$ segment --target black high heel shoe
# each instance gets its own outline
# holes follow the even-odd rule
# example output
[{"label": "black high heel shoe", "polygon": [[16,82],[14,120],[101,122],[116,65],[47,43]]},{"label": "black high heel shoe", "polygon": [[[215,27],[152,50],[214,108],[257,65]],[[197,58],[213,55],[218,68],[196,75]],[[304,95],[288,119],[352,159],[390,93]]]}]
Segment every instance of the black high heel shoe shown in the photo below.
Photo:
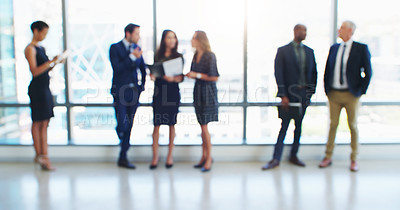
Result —
[{"label": "black high heel shoe", "polygon": [[204,167],[205,163],[205,161],[203,167],[201,169],[202,172],[207,172],[211,171],[211,167],[214,161],[213,162],[213,158],[211,164],[209,169],[208,167],[208,169]]},{"label": "black high heel shoe", "polygon": [[203,161],[200,163],[193,166],[195,168],[202,168],[204,165],[206,161],[205,159],[204,161]]},{"label": "black high heel shoe", "polygon": [[[203,167],[205,164],[206,160],[203,161],[199,164],[194,165],[193,167],[196,168],[203,168]],[[213,157],[212,159],[212,163],[214,163]]]},{"label": "black high heel shoe", "polygon": [[173,164],[167,164],[164,166],[168,169],[172,168],[173,166]]},{"label": "black high heel shoe", "polygon": [[158,167],[159,159],[158,157],[157,162],[157,163],[153,165],[152,163],[150,164],[149,169],[152,170],[156,169]]},{"label": "black high heel shoe", "polygon": [[157,168],[158,166],[158,164],[154,165],[151,164],[149,167],[150,170],[153,170]]}]

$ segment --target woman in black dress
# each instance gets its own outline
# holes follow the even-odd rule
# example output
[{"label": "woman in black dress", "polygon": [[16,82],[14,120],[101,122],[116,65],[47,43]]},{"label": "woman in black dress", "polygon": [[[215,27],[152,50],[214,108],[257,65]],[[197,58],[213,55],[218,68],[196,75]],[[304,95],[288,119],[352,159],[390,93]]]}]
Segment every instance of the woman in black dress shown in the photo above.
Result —
[{"label": "woman in black dress", "polygon": [[216,63],[216,56],[211,50],[209,42],[206,33],[203,31],[196,31],[192,39],[192,46],[196,49],[191,66],[191,71],[186,76],[196,80],[194,88],[194,105],[197,119],[201,127],[202,147],[202,156],[200,162],[193,167],[200,168],[204,173],[211,169],[212,162],[211,149],[211,137],[207,125],[209,122],[218,121],[218,103],[216,82],[219,77],[219,75]]},{"label": "woman in black dress", "polygon": [[[153,153],[153,159],[149,169],[154,169],[157,167],[159,158],[158,154],[159,140],[159,133],[160,125],[169,125],[169,149],[166,162],[166,168],[171,168],[173,165],[172,151],[174,147],[175,130],[175,126],[177,119],[178,110],[180,103],[180,92],[178,83],[183,82],[183,75],[173,76],[167,76],[165,75],[161,78],[155,78],[151,75],[152,79],[155,80],[154,84],[153,107],[153,120],[154,126],[153,135],[153,143],[152,147]],[[160,46],[155,55],[154,62],[161,62],[176,58],[181,57],[183,62],[182,54],[177,52],[178,42],[176,34],[170,30],[165,30],[162,35]]]},{"label": "woman in black dress", "polygon": [[29,67],[33,77],[28,89],[28,94],[30,98],[30,102],[32,122],[32,134],[33,142],[36,154],[34,161],[40,164],[43,170],[56,170],[52,167],[48,157],[47,130],[50,118],[54,116],[53,110],[54,104],[52,95],[49,88],[49,72],[57,63],[57,57],[50,61],[47,56],[43,47],[39,46],[39,42],[45,39],[48,31],[49,27],[44,21],[37,21],[31,24],[31,29],[33,33],[33,37],[31,42],[25,49],[25,56],[29,64]]}]

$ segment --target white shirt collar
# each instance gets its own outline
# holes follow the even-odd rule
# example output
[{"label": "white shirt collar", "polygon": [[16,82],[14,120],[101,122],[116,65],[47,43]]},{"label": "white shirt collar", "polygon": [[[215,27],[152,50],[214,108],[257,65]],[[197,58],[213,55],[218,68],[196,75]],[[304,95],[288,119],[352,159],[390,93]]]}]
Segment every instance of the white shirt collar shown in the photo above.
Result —
[{"label": "white shirt collar", "polygon": [[343,42],[341,44],[342,47],[345,43],[346,46],[351,46],[353,42],[353,40],[351,39],[347,40],[349,41]]},{"label": "white shirt collar", "polygon": [[129,49],[129,46],[132,44],[130,43],[124,38],[122,41],[125,46],[126,49]]}]

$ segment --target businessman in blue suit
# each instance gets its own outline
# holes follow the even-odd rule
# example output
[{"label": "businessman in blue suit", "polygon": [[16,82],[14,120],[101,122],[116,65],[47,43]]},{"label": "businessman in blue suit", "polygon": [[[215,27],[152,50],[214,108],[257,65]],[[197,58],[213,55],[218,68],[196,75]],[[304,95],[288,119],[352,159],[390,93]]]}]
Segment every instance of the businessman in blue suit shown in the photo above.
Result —
[{"label": "businessman in blue suit", "polygon": [[142,56],[142,52],[140,48],[137,44],[140,38],[140,26],[133,24],[129,24],[124,28],[125,36],[123,40],[117,43],[111,45],[109,53],[110,55],[110,59],[113,70],[113,75],[111,91],[114,101],[114,106],[116,115],[117,123],[116,131],[120,141],[121,150],[119,155],[118,166],[131,169],[135,169],[135,165],[130,163],[127,158],[127,152],[130,146],[130,138],[134,117],[139,104],[139,96],[144,89],[146,72],[145,69],[145,64]]},{"label": "businessman in blue suit", "polygon": [[342,43],[334,44],[330,49],[326,65],[324,77],[324,82],[325,92],[328,98],[330,114],[330,125],[325,157],[319,165],[320,169],[330,166],[332,162],[331,158],[333,153],[334,143],[341,110],[345,107],[346,111],[351,135],[351,149],[352,147],[350,171],[358,171],[358,166],[356,159],[358,152],[358,141],[357,114],[361,95],[365,94],[369,85],[372,73],[370,58],[371,57],[367,45],[353,41],[352,38],[356,27],[354,23],[350,21],[344,21],[338,31],[338,35],[343,41]]},{"label": "businessman in blue suit", "polygon": [[316,86],[317,74],[315,58],[313,50],[301,42],[306,38],[307,28],[301,24],[297,24],[294,28],[294,40],[290,43],[278,49],[275,60],[275,76],[278,88],[277,97],[281,97],[281,104],[278,108],[279,117],[282,119],[281,127],[274,150],[273,159],[261,168],[264,170],[271,169],[279,166],[282,154],[286,133],[291,119],[294,119],[295,123],[294,138],[291,150],[289,162],[299,166],[305,167],[305,163],[298,159],[297,154],[299,148],[301,132],[302,122],[307,107],[310,103],[310,99],[315,92]]}]

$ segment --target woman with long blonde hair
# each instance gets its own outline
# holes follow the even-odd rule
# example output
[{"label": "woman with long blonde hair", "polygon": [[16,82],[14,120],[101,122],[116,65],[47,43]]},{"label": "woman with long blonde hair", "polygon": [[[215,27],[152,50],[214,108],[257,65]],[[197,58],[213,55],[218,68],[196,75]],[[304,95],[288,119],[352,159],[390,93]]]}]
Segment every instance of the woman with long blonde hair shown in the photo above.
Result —
[{"label": "woman with long blonde hair", "polygon": [[196,31],[191,42],[193,47],[196,49],[191,66],[191,71],[186,76],[193,79],[196,79],[193,96],[194,96],[194,105],[196,116],[201,128],[202,146],[202,156],[198,164],[194,165],[195,168],[201,168],[202,172],[206,172],[211,170],[212,160],[211,150],[212,146],[211,141],[211,136],[208,130],[208,122],[218,121],[218,102],[216,82],[218,81],[219,75],[216,62],[216,56],[211,50],[208,38],[204,31]]}]

